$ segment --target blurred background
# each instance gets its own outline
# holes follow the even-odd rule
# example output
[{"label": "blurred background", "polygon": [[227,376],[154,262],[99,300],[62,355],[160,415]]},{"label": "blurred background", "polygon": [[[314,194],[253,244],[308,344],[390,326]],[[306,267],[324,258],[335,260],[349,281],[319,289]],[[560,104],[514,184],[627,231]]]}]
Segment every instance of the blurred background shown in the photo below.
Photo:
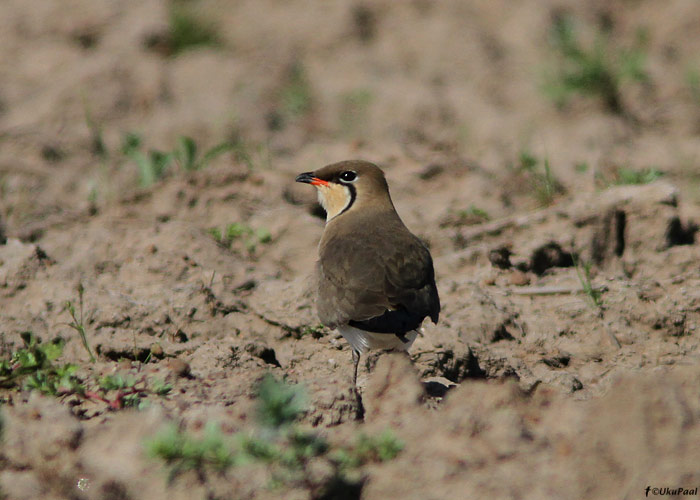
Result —
[{"label": "blurred background", "polygon": [[[492,498],[638,498],[651,486],[697,487],[700,431],[700,271],[696,244],[700,212],[700,3],[696,0],[365,0],[0,0],[0,415],[4,429],[0,460],[0,497],[18,499],[354,498],[461,498],[467,490]],[[311,187],[294,182],[295,175],[353,157],[372,161],[384,167],[397,209],[409,228],[430,246],[443,308],[439,325],[426,324],[408,360],[384,355],[361,367],[362,406],[351,386],[351,354],[340,335],[317,323],[310,283],[324,218]],[[296,435],[292,458],[259,430],[259,381],[269,373],[305,388],[308,406],[293,405],[291,417],[329,442]],[[260,456],[241,467],[228,439],[258,435]],[[351,459],[347,475],[331,452],[351,453],[358,436],[367,456]],[[273,487],[270,466],[292,473]],[[164,427],[170,430],[145,452],[145,445]]]},{"label": "blurred background", "polygon": [[[486,171],[505,183],[484,208],[495,216],[509,211],[521,196],[527,208],[551,202],[546,198],[568,190],[592,189],[622,181],[648,181],[664,175],[676,181],[689,200],[700,201],[700,139],[700,7],[694,0],[654,1],[375,1],[371,2],[175,0],[163,1],[60,0],[28,4],[21,0],[5,0],[0,6],[0,190],[8,233],[17,234],[24,222],[62,210],[103,206],[135,187],[147,187],[184,169],[201,168],[201,161],[230,164],[232,159],[252,170],[305,171],[348,157],[362,157],[398,169],[408,161]],[[522,175],[550,175],[555,191],[533,201],[523,190]]]}]

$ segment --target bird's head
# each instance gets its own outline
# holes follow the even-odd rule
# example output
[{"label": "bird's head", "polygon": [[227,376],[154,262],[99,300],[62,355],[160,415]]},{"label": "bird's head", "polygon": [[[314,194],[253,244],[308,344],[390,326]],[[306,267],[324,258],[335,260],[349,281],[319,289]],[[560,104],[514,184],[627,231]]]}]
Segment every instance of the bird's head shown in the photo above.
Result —
[{"label": "bird's head", "polygon": [[375,165],[366,161],[352,160],[332,164],[312,172],[302,173],[296,177],[296,181],[311,184],[317,188],[319,201],[327,213],[327,222],[343,214],[360,207],[383,207],[393,209],[386,180],[383,171]]}]

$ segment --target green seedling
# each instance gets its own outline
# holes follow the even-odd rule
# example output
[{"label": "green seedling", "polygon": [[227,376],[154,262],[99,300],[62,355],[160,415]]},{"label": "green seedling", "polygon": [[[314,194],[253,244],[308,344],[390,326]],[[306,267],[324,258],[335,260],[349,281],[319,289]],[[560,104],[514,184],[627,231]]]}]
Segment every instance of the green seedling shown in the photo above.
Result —
[{"label": "green seedling", "polygon": [[62,355],[65,344],[64,339],[56,338],[49,342],[43,343],[28,331],[21,334],[25,346],[12,353],[9,359],[0,361],[0,387],[8,389],[24,389],[58,397],[74,395],[84,400],[89,399],[106,403],[110,408],[116,410],[128,407],[142,408],[145,402],[144,398],[149,395],[165,396],[171,391],[172,386],[159,379],[143,377],[139,378],[121,374],[109,375],[98,380],[81,380],[76,374],[78,366],[68,363],[57,363],[58,358]]},{"label": "green seedling", "polygon": [[152,393],[162,397],[168,395],[172,390],[173,386],[162,379],[156,378],[150,380],[150,390]]},{"label": "green seedling", "polygon": [[213,24],[204,21],[194,13],[193,9],[181,0],[171,1],[170,16],[169,45],[171,55],[175,56],[185,51],[205,46],[216,47],[222,45],[221,38]]},{"label": "green seedling", "polygon": [[169,165],[173,159],[172,153],[166,153],[156,150],[150,150],[147,154],[137,150],[135,150],[127,154],[137,166],[139,170],[140,187],[148,187],[165,176]]},{"label": "green seedling", "polygon": [[83,392],[85,397],[105,403],[113,410],[117,410],[130,407],[141,409],[146,406],[145,398],[149,395],[166,396],[172,390],[172,386],[159,379],[150,379],[145,376],[138,378],[130,374],[117,373],[100,378],[97,382],[97,388]]},{"label": "green seedling", "polygon": [[309,112],[312,106],[312,90],[304,68],[301,63],[297,62],[290,67],[286,83],[280,91],[280,97],[282,108],[282,113],[285,118],[292,119],[302,116]]},{"label": "green seedling", "polygon": [[491,219],[490,215],[484,210],[479,208],[472,204],[466,209],[457,211],[457,217],[460,224],[473,223],[471,224],[487,221]]},{"label": "green seedling", "polygon": [[655,181],[662,177],[665,173],[653,167],[640,170],[635,170],[623,167],[619,167],[616,172],[616,179],[614,183],[620,185],[636,185],[647,184]]},{"label": "green seedling", "polygon": [[209,149],[199,158],[197,154],[198,148],[194,140],[190,137],[182,136],[178,142],[178,146],[174,152],[174,159],[183,171],[191,171],[200,170],[206,167],[214,159],[224,153],[235,149],[235,145],[228,142],[221,143]]},{"label": "green seedling", "polygon": [[[519,162],[520,162],[519,170],[526,173],[529,177],[533,193],[540,206],[548,206],[553,203],[557,195],[563,193],[564,189],[560,182],[556,179],[553,173],[548,159],[546,158],[541,162],[537,157],[526,151],[520,154]],[[538,168],[541,163],[542,169]]]},{"label": "green seedling", "polygon": [[577,274],[583,290],[593,306],[598,309],[602,309],[603,303],[602,297],[603,293],[602,290],[593,286],[591,278],[591,262],[586,262],[580,263],[576,260],[575,265]]},{"label": "green seedling", "polygon": [[142,140],[141,136],[134,132],[129,132],[124,137],[121,150],[123,154],[134,162],[138,169],[140,183],[141,187],[148,187],[163,177],[167,171],[169,165],[174,159],[174,155],[156,150],[151,150],[146,153],[141,150]]},{"label": "green seedling", "polygon": [[78,332],[83,346],[89,355],[90,360],[93,364],[96,361],[88,342],[84,323],[83,306],[83,302],[84,288],[81,282],[77,287],[79,298],[79,310],[77,313],[75,308],[71,301],[66,301],[65,306],[71,317],[72,321],[73,322],[66,324]]},{"label": "green seedling", "polygon": [[83,94],[83,106],[85,113],[85,121],[90,132],[92,148],[93,153],[104,163],[109,158],[109,152],[103,137],[102,127],[97,122],[94,118],[87,97]]},{"label": "green seedling", "polygon": [[695,104],[700,105],[700,69],[694,67],[689,67],[686,71],[686,82],[692,98]]},{"label": "green seedling", "polygon": [[221,229],[221,228],[216,227],[212,227],[207,230],[209,234],[213,237],[216,242],[224,246],[229,246],[224,243],[224,241],[223,233]]},{"label": "green seedling", "polygon": [[[138,381],[134,376],[130,375],[114,374],[116,375],[108,375],[102,378],[98,382],[98,392],[90,395],[107,403],[111,407],[117,409],[125,407],[138,407],[141,402],[141,389],[146,387],[138,387]],[[113,400],[99,393],[107,393],[113,390],[116,394]]]},{"label": "green seedling", "polygon": [[264,464],[272,472],[271,487],[276,487],[286,484],[309,484],[308,467],[309,460],[327,453],[329,449],[327,442],[316,434],[305,431],[298,427],[298,419],[306,409],[306,395],[301,387],[287,384],[268,374],[263,378],[258,387],[257,414],[258,431],[252,434],[241,434],[237,436],[238,454],[242,463],[257,463]]},{"label": "green seedling", "polygon": [[223,142],[205,151],[202,155],[198,155],[198,146],[192,137],[183,136],[179,138],[176,148],[171,152],[155,150],[151,150],[146,153],[141,149],[142,139],[140,135],[134,132],[130,132],[125,135],[122,145],[122,153],[133,161],[137,166],[139,170],[140,183],[142,187],[148,187],[165,176],[170,165],[174,162],[184,171],[189,172],[204,169],[215,158],[228,151],[235,151],[236,145],[229,142]]},{"label": "green seedling", "polygon": [[98,381],[99,388],[105,391],[114,391],[133,390],[141,386],[141,392],[147,392],[162,396],[169,394],[172,389],[172,385],[166,383],[160,379],[148,379],[143,377],[138,378],[130,374],[117,373],[103,377]]},{"label": "green seedling", "polygon": [[472,204],[466,210],[462,210],[457,213],[461,217],[474,217],[479,218],[485,220],[490,220],[491,218],[488,213],[484,210],[479,208]]},{"label": "green seedling", "polygon": [[265,142],[256,142],[244,139],[239,131],[234,131],[231,135],[230,143],[233,156],[236,162],[244,164],[250,172],[258,169],[269,169],[271,166],[271,156],[268,144]]},{"label": "green seedling", "polygon": [[621,86],[627,82],[644,82],[649,79],[645,68],[646,55],[643,50],[645,43],[645,34],[643,30],[638,31],[637,40],[632,48],[618,48],[613,45],[607,33],[601,31],[597,34],[593,46],[587,47],[578,38],[572,17],[565,16],[557,18],[551,27],[550,39],[557,56],[557,64],[546,77],[543,91],[559,106],[565,105],[574,94],[599,97],[610,111],[619,114],[624,113],[621,95]]},{"label": "green seedling", "polygon": [[321,324],[317,324],[315,325],[306,325],[302,327],[299,333],[299,338],[306,336],[310,336],[315,339],[319,339],[323,337],[324,331],[324,326]]},{"label": "green seedling", "polygon": [[198,166],[196,159],[196,144],[192,148],[193,141],[188,138],[181,138],[179,146],[172,152],[153,149],[142,151],[142,138],[138,133],[128,132],[124,137],[121,150],[123,154],[137,166],[139,174],[139,180],[141,187],[148,187],[162,179],[166,174],[172,163],[177,162],[185,168]]},{"label": "green seedling", "polygon": [[79,382],[75,376],[76,366],[71,364],[64,364],[60,365],[54,363],[62,354],[66,342],[58,337],[47,343],[43,343],[30,332],[23,332],[21,336],[24,346],[11,354],[9,360],[0,360],[0,388],[23,388],[27,390],[36,390],[42,393],[55,396],[66,390],[79,390]]},{"label": "green seedling", "polygon": [[217,425],[211,424],[205,426],[203,435],[199,437],[194,436],[179,429],[177,425],[171,424],[153,437],[145,442],[145,447],[149,456],[162,460],[171,468],[170,473],[171,480],[180,473],[189,470],[194,470],[203,476],[206,469],[210,468],[222,473],[236,463],[237,457],[232,445],[227,437],[223,435]]},{"label": "green seedling", "polygon": [[263,378],[258,388],[258,393],[257,416],[262,426],[270,429],[279,430],[284,428],[295,422],[305,409],[306,405],[306,398],[302,389],[298,386],[289,385],[279,381],[269,374]]},{"label": "green seedling", "polygon": [[388,429],[378,436],[373,437],[365,434],[360,434],[357,438],[354,444],[348,447],[340,448],[334,453],[333,458],[342,468],[355,468],[371,462],[385,462],[393,459],[403,450],[404,444],[395,436],[391,430]]},{"label": "green seedling", "polygon": [[574,170],[578,173],[582,174],[588,172],[589,170],[589,164],[586,162],[579,162],[574,165]]},{"label": "green seedling", "polygon": [[[392,460],[402,450],[403,444],[389,430],[376,437],[362,435],[350,446],[331,446],[326,440],[314,433],[300,428],[299,419],[306,409],[304,391],[298,386],[292,386],[267,374],[258,387],[257,416],[257,429],[250,433],[237,433],[229,439],[220,432],[217,427],[206,427],[204,436],[199,437],[180,431],[177,426],[171,425],[145,443],[149,455],[163,461],[170,469],[172,478],[180,472],[187,470],[195,470],[203,477],[209,468],[220,472],[239,465],[258,465],[270,472],[272,478],[270,486],[275,487],[283,485],[308,488],[315,491],[331,491],[337,485],[360,484],[361,480],[350,480],[349,475],[358,475],[358,468],[369,463]],[[320,483],[309,474],[309,465],[312,460],[322,460],[327,462],[334,473]]]},{"label": "green seedling", "polygon": [[241,223],[230,223],[222,229],[217,227],[211,228],[208,231],[219,244],[229,249],[235,240],[242,240],[248,252],[253,253],[256,249],[258,244],[266,244],[272,242],[272,237],[270,231],[265,228],[259,228],[255,230],[249,226]]},{"label": "green seedling", "polygon": [[340,116],[340,128],[343,134],[354,136],[358,135],[365,129],[369,119],[369,109],[373,99],[370,91],[365,89],[360,89],[345,94],[341,97]]},{"label": "green seedling", "polygon": [[244,435],[240,433],[237,437],[239,463],[263,463],[273,468],[273,482],[278,483],[303,481],[304,469],[309,460],[322,455],[328,451],[328,443],[317,435],[294,428],[286,433],[283,439],[273,440],[263,432],[256,435]]},{"label": "green seedling", "polygon": [[55,396],[60,396],[70,392],[84,393],[84,391],[80,382],[76,377],[77,366],[70,364],[65,364],[56,366],[49,370],[38,370],[27,377],[24,386],[25,390],[37,390],[43,394]]},{"label": "green seedling", "polygon": [[121,151],[122,154],[128,156],[132,152],[140,149],[143,141],[141,135],[136,132],[131,131],[126,133],[125,133],[122,140]]},{"label": "green seedling", "polygon": [[450,210],[444,220],[440,223],[441,227],[456,226],[466,226],[478,224],[491,220],[489,213],[473,204],[465,209]]}]

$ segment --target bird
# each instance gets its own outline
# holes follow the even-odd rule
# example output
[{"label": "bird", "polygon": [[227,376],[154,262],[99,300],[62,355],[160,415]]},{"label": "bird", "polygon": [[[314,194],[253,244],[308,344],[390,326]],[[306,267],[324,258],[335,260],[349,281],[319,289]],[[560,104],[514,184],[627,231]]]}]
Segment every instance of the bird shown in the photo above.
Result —
[{"label": "bird", "polygon": [[399,350],[407,351],[415,340],[426,316],[437,325],[441,306],[436,284],[432,257],[426,245],[406,227],[394,207],[384,173],[377,165],[363,160],[347,160],[328,165],[315,171],[302,173],[295,178],[296,182],[311,184],[316,188],[319,202],[326,211],[326,223],[318,247],[318,259],[315,270],[316,312],[322,324],[339,332],[351,346],[353,362],[353,384],[356,389],[359,358],[370,349]]}]

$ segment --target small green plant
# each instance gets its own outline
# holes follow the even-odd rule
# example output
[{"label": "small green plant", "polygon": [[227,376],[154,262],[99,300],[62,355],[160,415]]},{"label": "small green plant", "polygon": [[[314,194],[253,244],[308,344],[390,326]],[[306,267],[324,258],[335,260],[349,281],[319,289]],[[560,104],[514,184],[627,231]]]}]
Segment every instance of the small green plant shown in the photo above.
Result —
[{"label": "small green plant", "polygon": [[283,117],[289,119],[293,119],[306,114],[311,110],[312,104],[312,90],[303,65],[299,62],[295,62],[290,68],[288,74],[286,83],[282,88],[280,92],[280,97]]},{"label": "small green plant", "polygon": [[593,286],[591,278],[591,262],[585,262],[581,263],[577,261],[575,263],[577,274],[583,290],[593,306],[599,309],[603,306],[602,294],[603,294],[602,290]]},{"label": "small green plant", "polygon": [[197,437],[183,431],[176,424],[170,424],[152,438],[146,441],[145,447],[149,456],[163,460],[171,468],[170,475],[171,479],[180,473],[189,470],[195,470],[203,474],[207,467],[219,472],[223,472],[236,463],[237,456],[233,449],[232,443],[223,435],[217,425],[209,424],[205,426],[203,436]]},{"label": "small green plant", "polygon": [[546,77],[543,90],[557,105],[562,106],[575,94],[598,96],[612,113],[624,113],[621,97],[621,86],[627,82],[645,82],[648,78],[645,68],[646,55],[643,50],[646,36],[643,30],[638,31],[637,40],[631,48],[617,48],[613,46],[607,33],[602,31],[598,33],[592,47],[586,47],[580,41],[577,35],[573,19],[568,16],[561,16],[554,21],[550,35],[551,43],[557,54],[557,64]]},{"label": "small green plant", "polygon": [[140,186],[148,187],[165,176],[170,165],[174,162],[183,170],[189,172],[203,169],[213,160],[220,155],[228,151],[235,151],[236,145],[227,141],[216,145],[205,151],[202,155],[198,155],[198,147],[196,143],[191,137],[183,136],[178,139],[178,143],[173,151],[150,150],[146,153],[142,149],[142,139],[140,135],[134,132],[128,132],[124,137],[122,144],[122,153],[137,165],[139,172]]},{"label": "small green plant", "polygon": [[459,215],[465,217],[476,217],[480,218],[484,220],[490,220],[491,217],[489,215],[485,210],[479,208],[472,204],[466,210],[462,210],[458,212]]},{"label": "small green plant", "polygon": [[271,168],[271,157],[269,148],[267,143],[263,142],[256,142],[248,140],[242,137],[240,133],[234,132],[230,141],[232,154],[236,162],[244,164],[250,172],[260,168]]},{"label": "small green plant", "polygon": [[692,98],[695,104],[700,105],[700,69],[694,66],[689,66],[686,71],[686,82]]},{"label": "small green plant", "polygon": [[306,399],[303,390],[298,386],[289,385],[279,381],[269,374],[263,378],[258,388],[258,397],[257,414],[259,421],[263,427],[276,430],[284,429],[296,421],[306,408]]},{"label": "small green plant", "polygon": [[355,468],[371,462],[383,462],[391,460],[397,456],[402,450],[404,446],[402,442],[397,438],[391,430],[388,429],[378,436],[369,436],[363,433],[357,437],[354,444],[349,447],[343,448],[339,448],[335,453],[333,457],[343,468]]},{"label": "small green plant", "polygon": [[130,407],[143,408],[145,404],[145,397],[150,394],[161,396],[166,396],[172,389],[172,385],[166,383],[160,379],[154,378],[150,379],[144,376],[138,378],[130,374],[117,373],[117,374],[108,375],[99,379],[95,390],[85,392],[86,396],[103,402],[113,409],[120,409]]},{"label": "small green plant", "polygon": [[127,374],[109,375],[98,380],[80,379],[76,373],[78,368],[75,364],[57,362],[63,352],[65,341],[58,337],[47,343],[43,343],[29,332],[23,332],[21,336],[24,346],[11,354],[10,358],[0,361],[0,387],[7,389],[21,389],[40,392],[44,394],[59,397],[73,395],[84,400],[91,400],[104,402],[112,409],[116,410],[128,407],[142,408],[145,402],[144,398],[149,395],[165,396],[171,391],[172,386],[159,379],[144,376],[137,378]]},{"label": "small green plant", "polygon": [[578,173],[582,174],[588,172],[589,170],[589,164],[586,162],[579,162],[574,165],[574,170]]},{"label": "small green plant", "polygon": [[488,212],[472,204],[465,209],[450,210],[444,219],[440,222],[440,227],[445,227],[456,226],[456,227],[473,225],[482,223],[491,220],[491,218]]},{"label": "small green plant", "polygon": [[91,148],[93,153],[104,163],[109,158],[109,151],[104,140],[101,126],[94,118],[87,97],[83,94],[83,106],[85,113],[85,120],[91,136]]},{"label": "small green plant", "polygon": [[47,343],[43,343],[30,332],[23,332],[21,336],[24,346],[11,354],[9,359],[0,361],[0,387],[7,388],[23,388],[29,390],[35,390],[48,395],[58,395],[61,390],[74,390],[79,386],[79,382],[75,375],[77,367],[71,364],[59,364],[53,363],[62,355],[65,341],[58,337]]},{"label": "small green plant", "polygon": [[83,304],[84,288],[81,282],[79,283],[77,288],[79,299],[79,309],[77,313],[75,307],[71,301],[66,301],[65,306],[71,317],[72,322],[67,324],[70,327],[77,331],[81,339],[82,344],[89,356],[92,363],[96,362],[88,341],[84,323]]},{"label": "small green plant", "polygon": [[639,170],[635,170],[624,167],[619,167],[616,172],[616,178],[614,183],[620,185],[638,185],[651,183],[663,176],[663,172],[653,167]]},{"label": "small green plant", "polygon": [[343,134],[353,136],[360,135],[367,125],[369,118],[369,109],[372,102],[372,95],[370,91],[365,89],[359,89],[347,93],[341,96],[340,117],[340,129]]},{"label": "small green plant", "polygon": [[182,0],[176,0],[171,2],[170,13],[170,24],[169,37],[170,53],[174,56],[191,49],[204,46],[217,46],[221,45],[221,39],[213,24],[204,21],[196,15],[192,7]]},{"label": "small green plant", "polygon": [[69,392],[82,392],[82,387],[80,382],[76,377],[77,366],[70,364],[63,364],[44,369],[38,370],[27,377],[24,385],[24,389],[29,390],[36,390],[44,394],[54,396],[59,396]]},{"label": "small green plant", "polygon": [[133,132],[126,134],[123,141],[122,148],[123,154],[132,160],[138,168],[141,187],[149,187],[164,176],[170,164],[174,159],[174,154],[155,150],[151,150],[146,153],[141,150],[142,141],[141,136]]},{"label": "small green plant", "polygon": [[298,337],[301,338],[306,336],[310,336],[315,339],[319,339],[323,337],[324,330],[324,326],[321,324],[317,324],[315,325],[304,325],[299,331]]},{"label": "small green plant", "polygon": [[457,216],[459,220],[463,223],[477,223],[487,221],[491,219],[491,218],[488,212],[472,204],[466,209],[457,211]]},{"label": "small green plant", "polygon": [[197,156],[198,148],[196,142],[190,137],[184,136],[179,138],[178,142],[178,146],[173,153],[175,161],[185,171],[191,171],[200,170],[204,168],[215,158],[224,153],[235,149],[235,145],[228,142],[223,142],[205,151],[201,157]]},{"label": "small green plant", "polygon": [[[228,468],[244,464],[264,466],[271,474],[271,488],[283,485],[300,486],[315,491],[327,491],[339,484],[357,484],[362,481],[352,479],[358,468],[366,464],[391,460],[403,449],[403,444],[389,430],[375,437],[362,434],[349,446],[331,446],[324,438],[300,428],[298,421],[306,408],[304,391],[298,386],[292,386],[267,374],[258,387],[257,416],[258,428],[252,433],[239,432],[228,439],[215,427],[207,427],[202,438],[186,433],[171,425],[145,443],[149,455],[163,461],[170,469],[170,478],[186,470],[194,470],[203,477],[209,469],[224,473]],[[334,472],[320,482],[309,475],[309,464],[314,460],[324,460]]]},{"label": "small green plant", "polygon": [[[519,171],[526,173],[529,177],[533,193],[540,206],[548,206],[552,204],[558,194],[564,193],[564,189],[560,182],[554,176],[548,159],[546,158],[542,161],[527,151],[523,151],[520,155],[519,160]],[[538,168],[541,163],[542,169]]]},{"label": "small green plant", "polygon": [[223,229],[216,227],[210,228],[208,231],[219,244],[229,249],[233,242],[239,239],[243,241],[248,252],[253,253],[256,249],[258,244],[266,244],[272,241],[271,233],[265,228],[259,228],[255,230],[249,226],[241,223],[233,223],[226,225]]}]

